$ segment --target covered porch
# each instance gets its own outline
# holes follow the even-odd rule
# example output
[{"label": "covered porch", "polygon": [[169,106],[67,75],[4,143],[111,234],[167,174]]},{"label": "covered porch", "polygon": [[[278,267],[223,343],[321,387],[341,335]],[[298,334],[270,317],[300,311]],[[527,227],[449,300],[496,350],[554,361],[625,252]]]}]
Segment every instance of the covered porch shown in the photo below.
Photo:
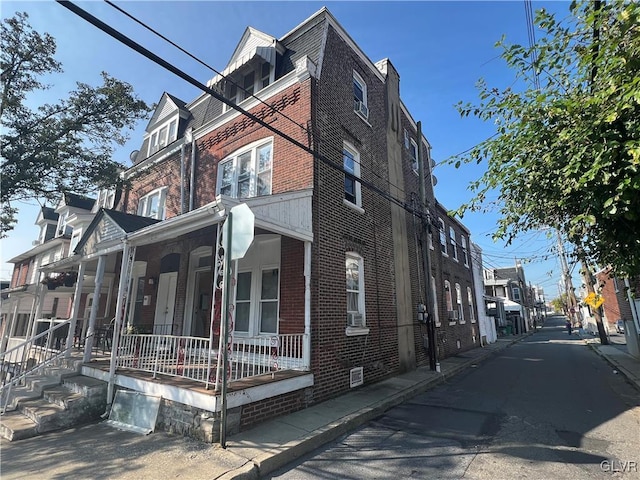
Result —
[{"label": "covered porch", "polygon": [[[233,263],[230,287],[230,337],[225,347],[220,333],[222,294],[225,288],[222,273],[226,259],[222,241],[222,226],[230,208],[239,203],[236,199],[218,197],[215,202],[188,213],[159,222],[119,212],[101,211],[81,239],[73,257],[47,266],[48,271],[72,270],[78,272],[66,346],[82,346],[85,365],[93,365],[96,353],[109,353],[109,371],[87,367],[87,373],[110,382],[110,401],[115,385],[148,393],[148,383],[124,381],[124,371],[150,375],[156,385],[164,379],[194,382],[205,390],[219,391],[222,378],[221,351],[229,351],[229,363],[226,375],[231,384],[254,378],[262,381],[282,383],[282,372],[308,372],[310,367],[311,190],[245,200],[255,215],[255,240],[245,258]],[[92,285],[83,285],[88,271],[91,275]],[[99,360],[104,368],[105,358],[101,355]]]}]

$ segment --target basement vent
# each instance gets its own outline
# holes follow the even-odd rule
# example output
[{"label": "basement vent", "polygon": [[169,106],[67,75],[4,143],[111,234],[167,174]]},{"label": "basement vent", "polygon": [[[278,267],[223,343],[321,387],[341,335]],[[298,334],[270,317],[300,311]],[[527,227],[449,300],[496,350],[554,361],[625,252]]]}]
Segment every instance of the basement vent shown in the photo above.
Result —
[{"label": "basement vent", "polygon": [[353,388],[361,385],[364,383],[363,372],[363,367],[358,367],[350,370],[350,388]]}]

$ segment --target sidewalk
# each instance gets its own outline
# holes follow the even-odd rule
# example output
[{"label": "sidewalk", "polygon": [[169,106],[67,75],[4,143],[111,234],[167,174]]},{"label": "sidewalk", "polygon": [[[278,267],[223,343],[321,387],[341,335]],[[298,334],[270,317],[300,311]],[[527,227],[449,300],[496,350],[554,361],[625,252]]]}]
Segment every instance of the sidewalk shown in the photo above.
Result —
[{"label": "sidewalk", "polygon": [[590,336],[587,334],[579,334],[584,342],[593,350],[627,378],[627,380],[640,391],[640,361],[632,356],[628,353],[612,345],[601,345],[599,338]]},{"label": "sidewalk", "polygon": [[387,410],[440,383],[469,367],[473,366],[532,333],[499,338],[497,342],[482,348],[477,348],[459,355],[441,360],[441,373],[433,372],[427,367],[420,367],[416,370],[370,385],[295,413],[266,422],[250,430],[232,436],[228,439],[226,451],[247,460],[245,464],[216,478],[222,480],[254,480],[279,468],[307,453],[333,440],[382,414]]}]

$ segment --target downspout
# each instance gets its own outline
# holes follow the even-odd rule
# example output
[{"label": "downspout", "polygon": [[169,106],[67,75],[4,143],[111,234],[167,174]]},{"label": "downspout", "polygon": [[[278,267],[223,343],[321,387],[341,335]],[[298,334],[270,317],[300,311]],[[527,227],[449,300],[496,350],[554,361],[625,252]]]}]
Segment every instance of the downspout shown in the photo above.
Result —
[{"label": "downspout", "polygon": [[191,141],[191,156],[190,173],[189,196],[189,211],[192,211],[194,207],[195,181],[195,149],[196,145],[195,140],[192,129],[190,129],[187,136]]},{"label": "downspout", "polygon": [[310,364],[311,360],[311,290],[310,286],[311,278],[311,242],[305,240],[304,247],[304,276],[305,282],[304,305],[304,326],[303,349],[303,367],[309,372],[311,368]]},{"label": "downspout", "polygon": [[185,169],[186,169],[185,164],[185,146],[184,141],[181,146],[180,157],[180,213],[183,214],[185,213],[185,178],[186,174]]}]

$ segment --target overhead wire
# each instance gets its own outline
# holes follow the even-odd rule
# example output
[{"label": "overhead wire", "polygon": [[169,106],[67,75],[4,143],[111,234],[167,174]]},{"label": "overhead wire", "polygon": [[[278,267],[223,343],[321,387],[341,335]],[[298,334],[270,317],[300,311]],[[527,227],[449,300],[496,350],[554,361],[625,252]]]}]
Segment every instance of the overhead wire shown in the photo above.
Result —
[{"label": "overhead wire", "polygon": [[216,91],[191,76],[112,27],[70,1],[64,0],[55,0],[61,5],[135,51],[184,80],[215,98],[297,147],[308,153],[321,162],[343,174],[348,178],[360,183],[364,187],[372,191],[408,212],[423,218],[423,213],[412,208],[405,202],[384,191],[369,181],[355,175],[318,152],[285,133],[221,95]]},{"label": "overhead wire", "polygon": [[[245,93],[270,109],[274,112],[293,123],[293,124],[302,129],[308,136],[313,136],[307,127],[299,123],[272,105],[257,96],[256,93],[251,92],[246,88],[238,83],[231,77],[222,73],[158,31],[133,15],[109,0],[104,0],[104,2],[144,28],[165,41],[197,62],[210,70]],[[381,176],[374,168],[370,168],[358,160],[358,164],[362,170],[365,170],[372,174],[404,194],[407,195],[405,190],[388,179]],[[327,147],[342,155],[342,151],[335,149],[331,144]]]}]

